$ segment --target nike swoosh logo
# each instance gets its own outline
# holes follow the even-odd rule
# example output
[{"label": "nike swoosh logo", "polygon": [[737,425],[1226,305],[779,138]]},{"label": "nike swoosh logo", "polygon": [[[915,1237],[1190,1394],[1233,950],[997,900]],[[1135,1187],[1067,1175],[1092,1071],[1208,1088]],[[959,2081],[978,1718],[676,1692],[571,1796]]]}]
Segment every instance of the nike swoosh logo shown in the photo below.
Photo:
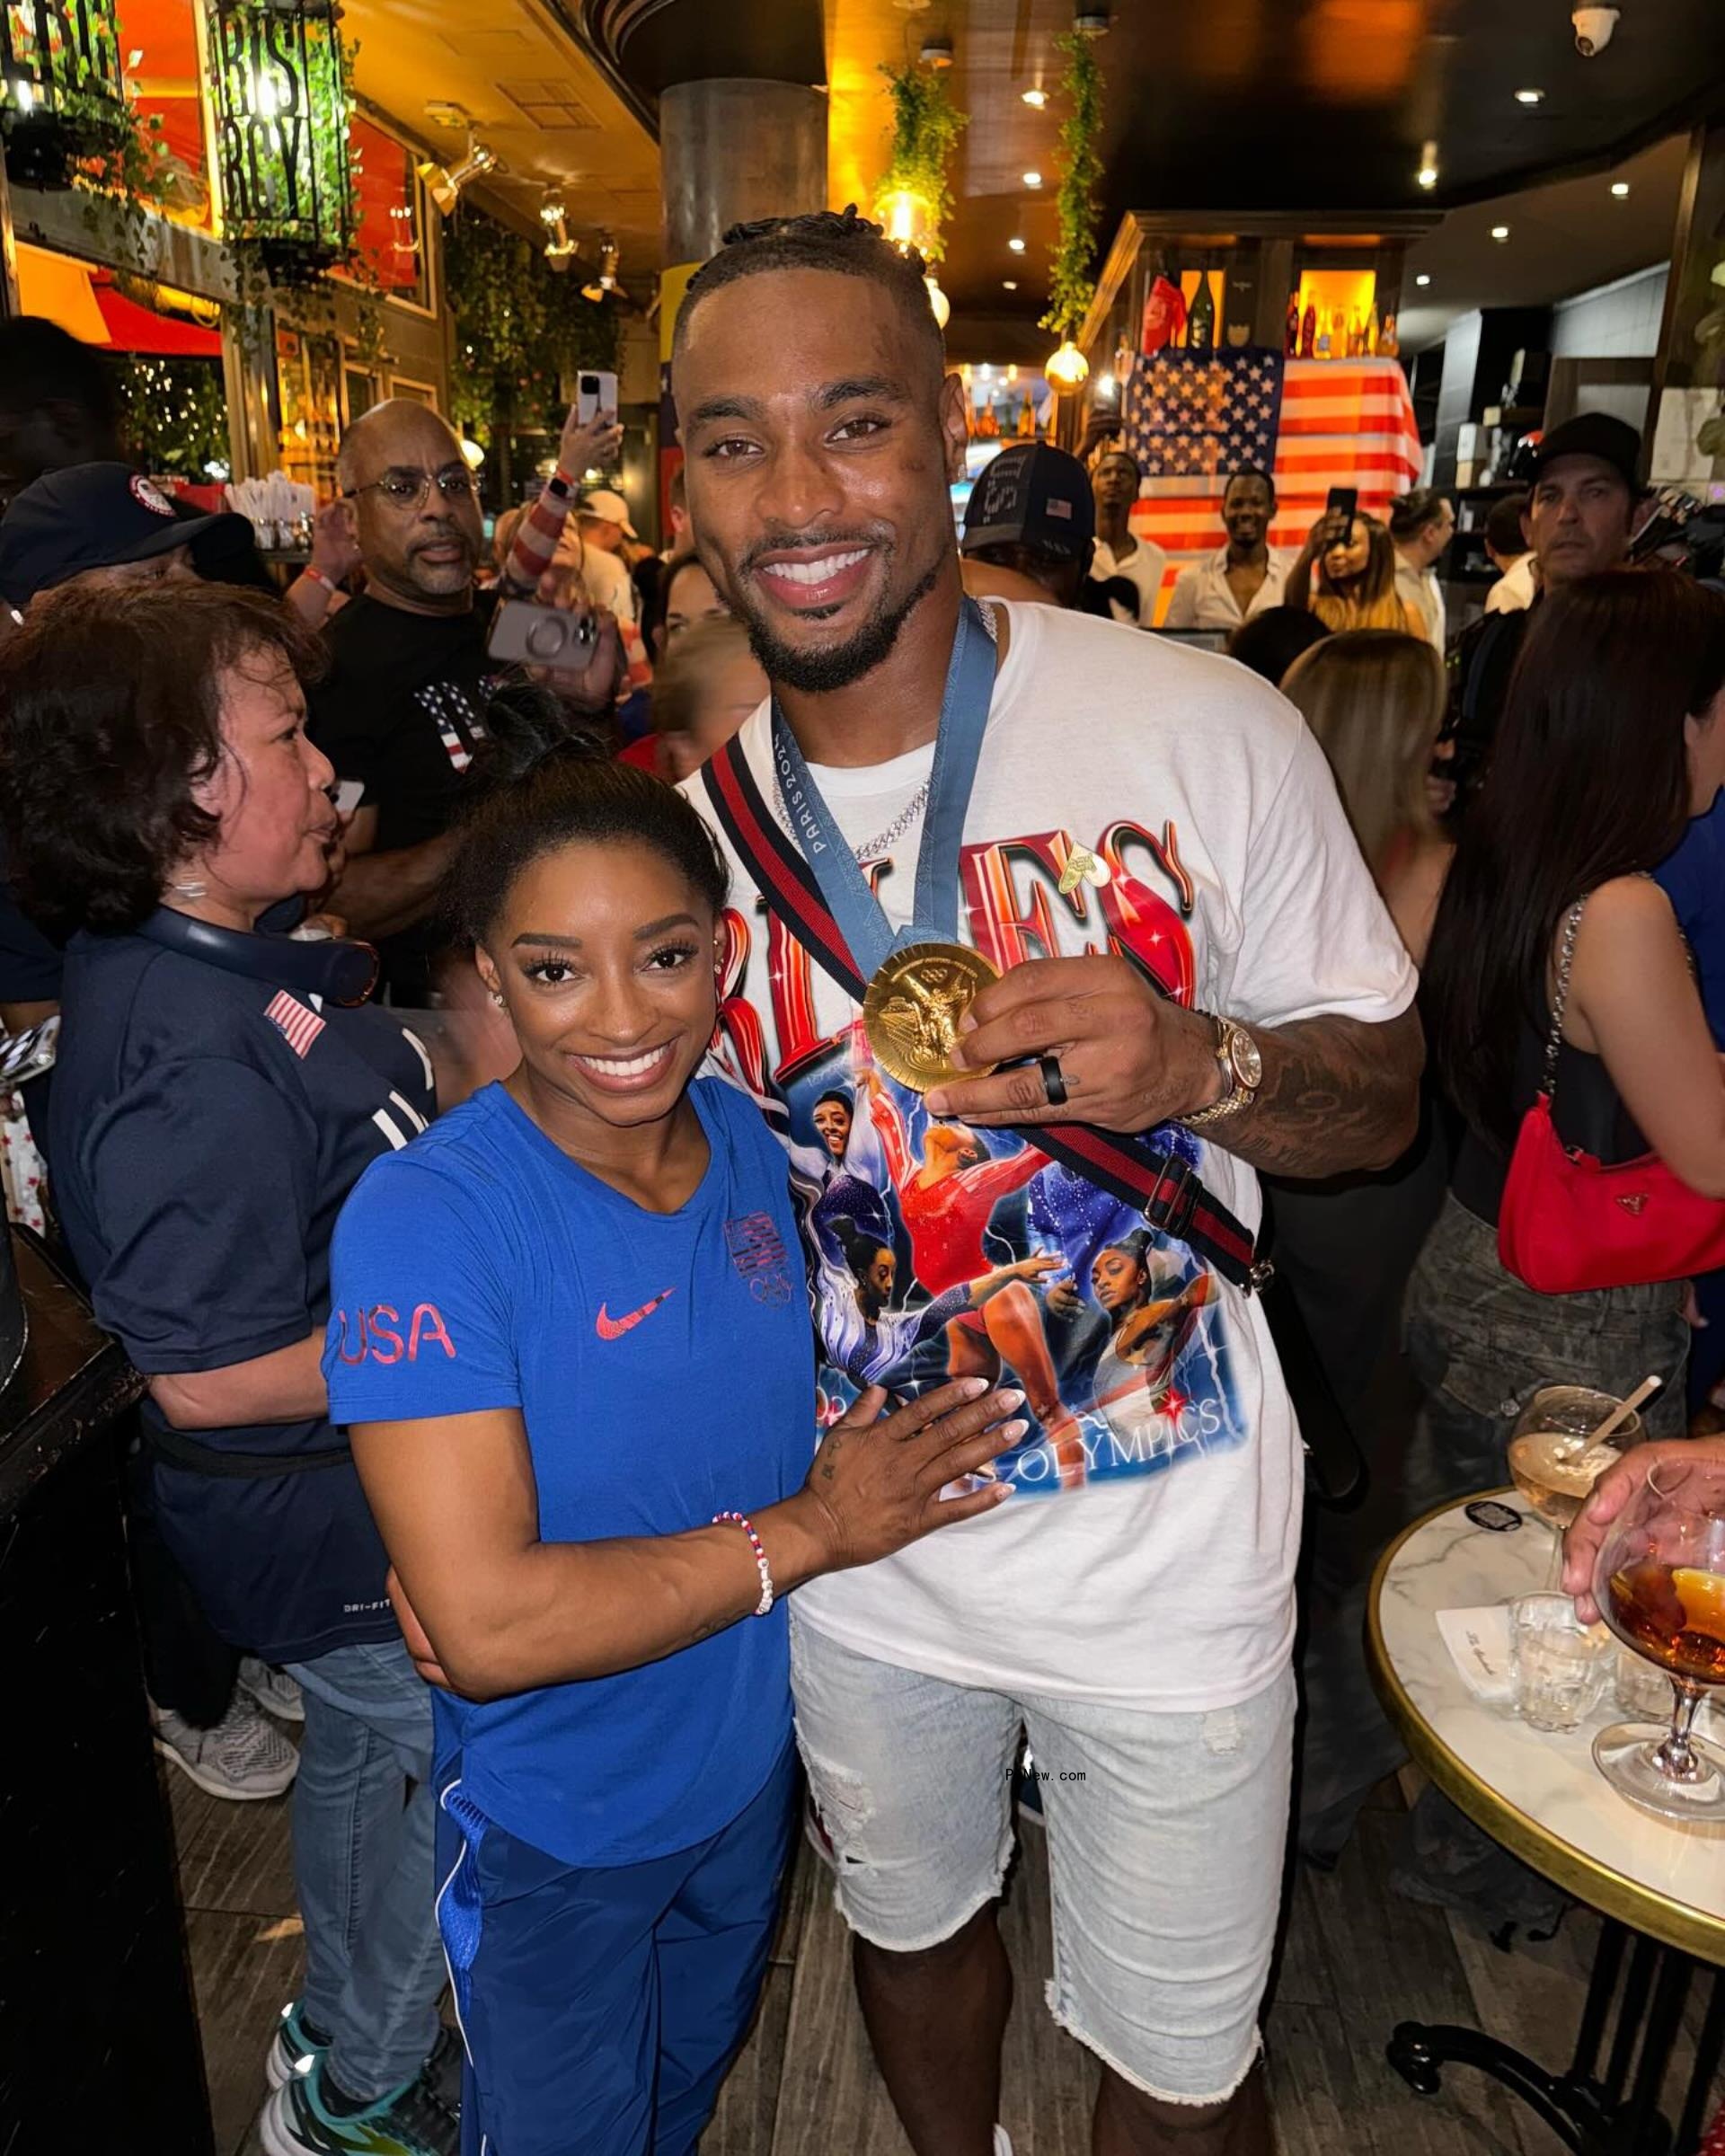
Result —
[{"label": "nike swoosh logo", "polygon": [[668,1288],[632,1312],[615,1319],[610,1317],[603,1302],[596,1319],[596,1330],[600,1339],[610,1340],[620,1338],[637,1326],[658,1309],[675,1292],[674,1288]]}]

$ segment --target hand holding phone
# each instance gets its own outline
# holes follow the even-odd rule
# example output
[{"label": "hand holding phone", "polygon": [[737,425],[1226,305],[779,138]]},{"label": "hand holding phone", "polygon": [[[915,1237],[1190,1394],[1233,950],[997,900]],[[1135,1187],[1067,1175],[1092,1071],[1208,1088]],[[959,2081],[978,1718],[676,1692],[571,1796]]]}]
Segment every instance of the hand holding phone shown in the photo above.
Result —
[{"label": "hand holding phone", "polygon": [[[579,482],[588,470],[607,468],[615,462],[623,440],[623,430],[616,419],[614,385],[611,403],[600,404],[597,411],[586,411],[580,395],[569,412],[561,436],[558,461],[560,468]],[[582,376],[583,381],[598,377]]]},{"label": "hand holding phone", "polygon": [[1357,488],[1335,486],[1329,490],[1325,515],[1328,544],[1346,544],[1350,537],[1352,524],[1358,514],[1358,493]]}]

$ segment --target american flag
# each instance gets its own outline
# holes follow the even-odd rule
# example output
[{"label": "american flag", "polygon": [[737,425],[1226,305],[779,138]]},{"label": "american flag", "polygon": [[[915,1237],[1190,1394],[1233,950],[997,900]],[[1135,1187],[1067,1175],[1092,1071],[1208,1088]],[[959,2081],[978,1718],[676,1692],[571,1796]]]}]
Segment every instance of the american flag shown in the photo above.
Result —
[{"label": "american flag", "polygon": [[1219,511],[1227,475],[1241,464],[1256,464],[1274,472],[1278,508],[1269,535],[1270,546],[1297,552],[1334,486],[1355,486],[1362,510],[1382,517],[1393,497],[1419,483],[1425,462],[1405,378],[1397,359],[1287,360],[1277,351],[1250,347],[1200,355],[1178,350],[1139,360],[1128,384],[1124,413],[1126,443],[1145,471],[1144,484],[1131,519],[1133,534],[1163,548],[1168,557],[1156,614],[1159,620],[1180,569],[1215,552],[1226,540]]},{"label": "american flag", "polygon": [[265,1016],[279,1030],[297,1056],[303,1059],[318,1036],[324,1029],[325,1021],[314,1012],[282,990],[275,995],[265,1010]]}]

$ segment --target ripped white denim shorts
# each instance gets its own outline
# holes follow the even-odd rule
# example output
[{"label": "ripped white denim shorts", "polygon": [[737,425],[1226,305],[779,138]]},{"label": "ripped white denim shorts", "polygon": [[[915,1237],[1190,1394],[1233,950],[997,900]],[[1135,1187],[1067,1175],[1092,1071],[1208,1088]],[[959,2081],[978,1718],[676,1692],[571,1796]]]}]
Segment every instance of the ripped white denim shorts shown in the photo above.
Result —
[{"label": "ripped white denim shorts", "polygon": [[889,1951],[921,1951],[950,1937],[998,1893],[1013,1846],[1012,1781],[1021,1726],[1027,1734],[1045,1815],[1051,1885],[1054,1967],[1046,1995],[1055,2019],[1130,2083],[1158,2098],[1201,2105],[1231,2096],[1259,2054],[1258,2015],[1275,1937],[1287,1834],[1296,1694],[1291,1667],[1243,1704],[1204,1712],[1155,1713],[1075,1700],[969,1688],[858,1654],[820,1633],[792,1607],[790,1630],[797,1735],[817,1809],[836,1856],[836,1904],[854,1931]]}]

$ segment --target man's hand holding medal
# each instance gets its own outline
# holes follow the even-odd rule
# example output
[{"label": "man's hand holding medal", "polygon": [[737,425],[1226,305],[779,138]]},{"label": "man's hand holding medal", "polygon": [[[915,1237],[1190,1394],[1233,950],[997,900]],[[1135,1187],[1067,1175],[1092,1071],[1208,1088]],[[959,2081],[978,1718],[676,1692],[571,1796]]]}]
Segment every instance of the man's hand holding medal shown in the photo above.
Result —
[{"label": "man's hand holding medal", "polygon": [[1077,1121],[1118,1132],[1137,1133],[1213,1104],[1224,1089],[1212,1020],[1157,994],[1125,959],[1099,956],[1027,961],[980,992],[960,1019],[954,1065],[982,1074],[940,1083],[927,1094],[930,1111],[978,1126],[997,1127]]}]

